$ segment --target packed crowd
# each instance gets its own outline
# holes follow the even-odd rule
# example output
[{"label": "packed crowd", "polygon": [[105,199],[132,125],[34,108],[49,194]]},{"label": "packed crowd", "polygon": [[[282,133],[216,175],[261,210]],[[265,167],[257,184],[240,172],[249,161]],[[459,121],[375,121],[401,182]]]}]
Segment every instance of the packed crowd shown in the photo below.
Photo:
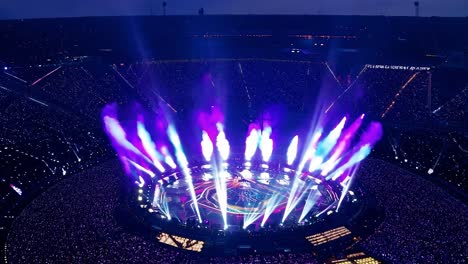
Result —
[{"label": "packed crowd", "polygon": [[432,97],[434,101],[431,108],[434,118],[446,125],[457,125],[464,121],[468,120],[468,76],[462,68],[455,67],[445,69],[442,71],[435,71],[432,75],[432,85],[435,89],[432,89]]},{"label": "packed crowd", "polygon": [[426,120],[430,115],[427,105],[427,90],[430,75],[429,71],[417,71],[394,69],[377,69],[366,66],[363,67],[360,73],[355,74],[353,81],[345,86],[346,92],[337,101],[335,107],[338,111],[344,109],[369,114],[377,118],[381,118],[386,121],[409,122],[407,121],[418,122]]},{"label": "packed crowd", "polygon": [[261,256],[257,255],[225,258],[207,258],[159,245],[136,233],[132,233],[117,222],[115,215],[115,211],[120,202],[119,197],[120,186],[123,182],[123,174],[117,161],[111,161],[87,170],[68,178],[47,191],[31,203],[16,220],[13,225],[7,241],[7,257],[8,263],[198,263],[202,261],[206,263],[219,263],[219,261],[228,261],[234,263],[296,263],[316,263],[311,254],[283,254],[272,256]]},{"label": "packed crowd", "polygon": [[19,78],[26,83],[17,80],[17,84],[12,87],[16,91],[21,90],[25,92],[30,96],[36,99],[58,107],[75,115],[79,115],[83,118],[99,119],[101,109],[105,105],[110,102],[126,103],[133,98],[126,85],[108,64],[103,65],[98,63],[79,63],[72,62],[68,63],[35,66],[31,68],[25,67],[11,67],[4,71],[11,79],[15,77]]},{"label": "packed crowd", "polygon": [[418,71],[394,69],[377,69],[366,66],[350,87],[337,101],[332,110],[340,111],[344,109],[365,114],[385,124],[384,138],[376,147],[375,156],[397,164],[416,173],[438,178],[463,191],[468,187],[465,176],[468,172],[468,165],[466,161],[468,157],[468,138],[465,132],[468,118],[467,103],[468,79],[462,70],[446,69],[437,69],[429,71]]},{"label": "packed crowd", "polygon": [[[105,64],[93,63],[73,63],[56,65],[8,68],[0,78],[0,85],[14,91],[22,91],[34,98],[88,118],[97,119],[103,106],[110,102],[127,103],[133,101],[144,101],[150,105],[162,101],[170,106],[175,112],[186,111],[196,108],[203,90],[211,91],[224,100],[228,108],[238,107],[239,111],[248,108],[257,112],[274,105],[284,105],[289,113],[323,111],[335,102],[329,109],[349,113],[365,113],[388,122],[411,124],[415,123],[423,124],[429,121],[448,122],[457,125],[462,124],[466,118],[466,89],[468,81],[463,72],[453,72],[445,69],[427,70],[378,69],[366,66],[358,73],[356,64],[348,69],[354,76],[345,78],[324,62],[246,59],[240,60],[151,61],[136,63]],[[446,88],[445,81],[453,85]],[[447,71],[447,79],[443,78]]]},{"label": "packed crowd", "polygon": [[468,206],[455,198],[438,186],[401,168],[383,161],[371,159],[367,161],[361,166],[358,181],[360,181],[364,188],[374,195],[379,205],[385,209],[385,219],[377,231],[362,243],[364,247],[371,255],[388,263],[465,263],[468,256],[467,249],[468,244],[466,240],[468,233],[466,226],[468,222]]},{"label": "packed crowd", "polygon": [[[9,190],[8,196],[16,196],[7,185],[11,184],[25,190],[31,186],[45,188],[63,177],[65,172],[69,174],[96,163],[112,155],[106,139],[102,136],[99,118],[101,109],[106,103],[115,102],[123,104],[133,101],[139,101],[150,107],[162,101],[171,107],[179,116],[189,115],[200,108],[197,102],[203,101],[202,95],[213,91],[228,104],[230,118],[245,122],[260,117],[259,113],[273,105],[283,105],[289,120],[309,118],[308,113],[315,112],[322,101],[324,109],[338,97],[331,110],[344,110],[348,113],[365,113],[373,118],[379,118],[387,112],[382,120],[393,125],[405,125],[407,130],[413,130],[412,124],[423,126],[426,121],[432,124],[418,134],[396,129],[387,134],[378,157],[399,162],[403,166],[426,173],[429,169],[433,169],[432,176],[439,177],[462,189],[465,185],[467,139],[463,134],[448,131],[442,135],[434,130],[432,125],[436,121],[443,126],[447,123],[460,127],[466,118],[466,87],[468,79],[458,70],[435,70],[431,73],[406,70],[365,68],[359,76],[359,70],[354,69],[354,77],[347,82],[339,81],[333,77],[342,78],[324,63],[248,59],[243,60],[154,61],[146,63],[124,63],[109,65],[87,62],[71,62],[58,65],[34,65],[27,67],[9,67],[0,74],[0,123],[3,128],[0,132],[0,160],[4,161],[0,167],[6,176],[3,188]],[[433,75],[432,90],[432,114],[428,108],[428,86]],[[349,85],[350,89],[342,93]],[[451,86],[444,87],[445,82]]]},{"label": "packed crowd", "polygon": [[[226,102],[216,102],[229,104],[231,118],[247,124],[261,112],[272,105],[283,105],[290,124],[294,118],[310,118],[309,113],[326,107],[338,97],[331,111],[346,109],[347,113],[365,113],[375,119],[381,118],[386,125],[385,138],[378,144],[374,155],[417,173],[435,178],[439,178],[461,190],[466,190],[468,138],[459,130],[467,124],[467,78],[464,72],[436,69],[431,71],[389,70],[366,68],[361,74],[345,82],[336,80],[332,69],[323,63],[249,59],[245,60],[230,60],[164,61],[158,62],[109,64],[69,62],[58,65],[41,65],[7,68],[0,75],[0,171],[0,190],[5,194],[0,201],[0,207],[4,213],[0,223],[1,228],[7,226],[2,222],[21,211],[25,203],[62,179],[107,160],[115,155],[103,134],[99,118],[102,107],[111,102],[126,104],[134,100],[150,107],[162,101],[171,107],[179,116],[190,115],[201,106],[196,104],[205,92],[215,93]],[[343,93],[349,85],[350,89]]]},{"label": "packed crowd", "polygon": [[[0,199],[0,208],[3,216],[0,220],[2,230],[8,226],[9,218],[19,213],[26,203],[52,185],[68,176],[115,156],[108,144],[100,128],[98,105],[82,107],[78,100],[73,105],[70,100],[74,98],[63,93],[56,96],[54,101],[44,95],[48,95],[39,87],[31,86],[38,78],[45,77],[39,84],[53,84],[56,77],[52,74],[46,77],[43,76],[54,69],[50,67],[20,68],[13,69],[9,68],[0,73],[0,124],[1,128],[0,133],[0,191],[4,194]],[[60,86],[55,82],[51,89],[64,92],[76,90],[76,86],[70,85],[66,87]],[[75,107],[89,110],[94,109],[93,118],[74,111]],[[87,85],[82,85],[81,89],[89,89]],[[84,100],[88,100],[89,96],[84,96]]]},{"label": "packed crowd", "polygon": [[244,60],[192,61],[154,61],[143,63],[115,66],[130,86],[134,87],[143,99],[152,98],[156,101],[160,99],[172,106],[177,111],[186,111],[205,99],[200,97],[204,91],[213,91],[219,98],[226,99],[224,103],[229,108],[238,107],[239,112],[245,109],[258,112],[269,106],[280,104],[286,105],[290,112],[302,112],[306,110],[312,111],[310,101],[315,101],[318,91],[317,87],[326,86],[328,92],[334,90],[336,96],[337,82],[333,78],[330,72],[323,63],[313,62],[282,61],[249,59]]},{"label": "packed crowd", "polygon": [[[73,176],[63,181],[39,197],[23,211],[14,223],[7,242],[7,251],[9,263],[99,263],[134,262],[140,259],[148,259],[157,258],[158,250],[140,239],[124,232],[117,225],[112,215],[117,202],[119,183],[122,177],[118,163],[111,162]],[[34,233],[33,230],[42,230]],[[47,247],[40,246],[47,244]]]},{"label": "packed crowd", "polygon": [[[205,257],[158,244],[139,234],[128,230],[116,220],[115,211],[122,201],[119,197],[120,187],[124,176],[117,161],[111,161],[72,176],[50,189],[31,203],[15,221],[7,241],[7,263],[186,263],[218,263],[222,262],[237,263],[318,263],[311,253],[297,254],[251,255],[232,257]],[[467,233],[465,226],[467,221],[468,207],[432,183],[383,161],[371,159],[364,163],[358,176],[360,182],[369,193],[376,197],[378,204],[385,208],[385,219],[375,233],[359,244],[372,256],[390,263],[462,263],[466,259]]]},{"label": "packed crowd", "polygon": [[435,129],[428,133],[426,129],[416,129],[418,128],[407,129],[395,127],[387,127],[385,132],[387,140],[380,142],[375,150],[375,156],[387,160],[413,172],[424,175],[429,178],[439,182],[443,182],[462,191],[466,191],[468,187],[466,176],[468,173],[468,137],[462,133]]},{"label": "packed crowd", "polygon": [[224,103],[231,109],[236,106],[240,111],[247,109],[257,113],[273,105],[283,105],[288,113],[297,114],[328,110],[338,113],[359,114],[364,113],[375,118],[381,119],[385,122],[409,125],[417,124],[421,126],[436,123],[440,125],[448,124],[460,128],[466,120],[466,101],[468,81],[463,71],[454,72],[450,69],[415,70],[405,69],[380,69],[365,65],[361,68],[353,64],[347,71],[353,72],[353,76],[337,72],[326,63],[304,61],[246,59],[244,60],[194,61],[156,61],[134,64],[124,64],[116,67],[128,84],[135,88],[142,98],[157,101],[162,99],[176,110],[186,111],[193,107],[197,107],[199,96],[206,90],[212,91],[220,98],[226,99]]}]

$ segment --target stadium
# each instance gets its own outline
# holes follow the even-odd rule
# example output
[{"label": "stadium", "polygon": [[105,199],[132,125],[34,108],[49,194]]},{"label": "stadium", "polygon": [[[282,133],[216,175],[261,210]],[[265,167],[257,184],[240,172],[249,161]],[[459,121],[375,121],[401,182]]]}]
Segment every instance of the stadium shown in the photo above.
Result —
[{"label": "stadium", "polygon": [[465,18],[354,16],[205,15],[199,11],[199,16],[138,16],[0,20],[0,123],[0,189],[2,194],[0,227],[2,261],[7,263],[465,263],[467,256],[467,217],[466,176],[468,172],[468,22]]}]

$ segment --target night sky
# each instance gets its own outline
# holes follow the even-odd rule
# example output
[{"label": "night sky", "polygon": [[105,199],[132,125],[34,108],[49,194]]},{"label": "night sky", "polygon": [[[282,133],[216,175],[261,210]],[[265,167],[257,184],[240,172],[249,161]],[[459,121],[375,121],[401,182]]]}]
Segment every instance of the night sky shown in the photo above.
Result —
[{"label": "night sky", "polygon": [[[167,15],[178,15],[197,14],[197,10],[202,6],[205,10],[205,14],[304,14],[367,15],[414,16],[414,0],[276,0],[167,0]],[[94,16],[143,15],[149,15],[151,11],[155,15],[162,15],[162,1],[158,0],[0,0],[0,19],[31,18],[59,17]],[[468,16],[468,0],[420,0],[420,16]]]}]

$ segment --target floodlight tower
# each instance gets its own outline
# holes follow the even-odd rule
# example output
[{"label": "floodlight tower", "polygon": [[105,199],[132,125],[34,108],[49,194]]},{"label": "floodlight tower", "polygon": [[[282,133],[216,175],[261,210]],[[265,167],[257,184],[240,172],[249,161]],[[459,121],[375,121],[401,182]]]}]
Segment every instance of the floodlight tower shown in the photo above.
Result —
[{"label": "floodlight tower", "polygon": [[163,15],[166,16],[166,12],[167,2],[165,1],[162,2],[163,11]]},{"label": "floodlight tower", "polygon": [[204,15],[204,8],[203,7],[198,10],[198,15]]},{"label": "floodlight tower", "polygon": [[419,17],[419,1],[415,1],[414,3],[415,9],[415,16],[418,17]]}]

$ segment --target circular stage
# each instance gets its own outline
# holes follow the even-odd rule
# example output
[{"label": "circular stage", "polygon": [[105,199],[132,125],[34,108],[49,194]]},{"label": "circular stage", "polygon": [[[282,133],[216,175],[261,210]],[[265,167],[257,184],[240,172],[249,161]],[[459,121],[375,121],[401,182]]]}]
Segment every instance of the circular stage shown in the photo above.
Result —
[{"label": "circular stage", "polygon": [[361,218],[368,205],[365,201],[363,191],[357,186],[352,190],[337,181],[328,181],[319,173],[296,169],[273,160],[268,163],[258,160],[245,162],[242,158],[233,157],[226,162],[207,162],[193,161],[185,170],[177,169],[168,170],[138,189],[138,206],[143,209],[146,220],[153,230],[152,235],[157,241],[187,250],[200,251],[210,255],[225,254],[236,254],[240,252],[262,252],[266,254],[283,251],[306,252],[316,246],[320,247],[320,241],[328,241],[344,237],[337,247],[344,247],[352,242],[350,222]]},{"label": "circular stage", "polygon": [[[229,228],[229,226],[256,229],[261,227],[281,224],[286,221],[307,222],[310,216],[314,217],[319,216],[339,200],[339,187],[318,177],[306,172],[297,173],[294,169],[278,164],[270,164],[250,162],[244,163],[229,162],[216,167],[221,168],[220,171],[210,164],[203,164],[191,167],[186,171],[173,171],[164,175],[162,180],[156,181],[155,193],[152,197],[152,209],[170,219],[174,218],[181,222],[185,222],[198,219],[194,202],[191,197],[189,184],[184,173],[188,173],[192,179],[193,185],[202,222],[213,226]],[[219,200],[218,193],[226,193],[225,208],[223,211],[223,202]],[[223,214],[225,209],[227,225],[225,225]],[[294,177],[298,178],[294,184]]]},{"label": "circular stage", "polygon": [[203,162],[195,162],[184,170],[178,169],[168,170],[158,177],[154,177],[152,182],[148,182],[138,189],[138,205],[148,211],[151,218],[164,222],[176,223],[191,227],[195,226],[215,230],[228,230],[233,231],[245,229],[249,231],[258,231],[266,229],[276,229],[286,226],[303,226],[315,223],[332,214],[338,214],[338,207],[346,207],[348,203],[353,203],[361,199],[351,190],[346,190],[342,197],[343,185],[334,181],[328,181],[318,173],[311,173],[306,170],[298,171],[292,167],[273,161],[267,163],[260,161],[244,161],[240,158],[232,158],[227,162],[222,162],[218,164]]}]

